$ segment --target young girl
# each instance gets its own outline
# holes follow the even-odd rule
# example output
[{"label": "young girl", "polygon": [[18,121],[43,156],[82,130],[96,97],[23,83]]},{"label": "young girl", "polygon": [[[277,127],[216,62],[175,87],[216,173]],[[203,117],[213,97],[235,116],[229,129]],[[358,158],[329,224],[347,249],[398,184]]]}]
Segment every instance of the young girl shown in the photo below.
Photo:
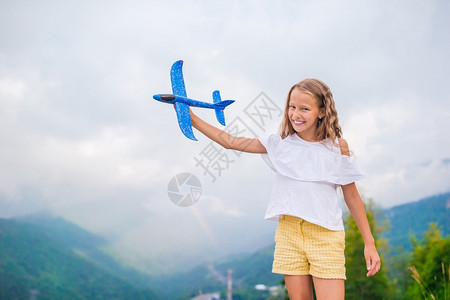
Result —
[{"label": "young girl", "polygon": [[226,148],[252,153],[261,153],[266,163],[275,171],[276,175],[265,218],[279,220],[275,238],[276,242],[272,272],[284,275],[286,286],[291,300],[313,298],[312,282],[318,299],[344,299],[345,261],[344,251],[345,243],[345,236],[341,210],[338,203],[337,187],[341,187],[345,201],[359,229],[365,244],[364,253],[368,272],[366,276],[372,276],[380,270],[380,260],[368,222],[363,204],[354,182],[365,176],[351,157],[347,143],[342,137],[332,93],[326,84],[316,79],[306,79],[293,86],[288,93],[280,134],[258,139],[232,136],[225,132],[208,124],[191,112],[192,125],[206,136]]}]

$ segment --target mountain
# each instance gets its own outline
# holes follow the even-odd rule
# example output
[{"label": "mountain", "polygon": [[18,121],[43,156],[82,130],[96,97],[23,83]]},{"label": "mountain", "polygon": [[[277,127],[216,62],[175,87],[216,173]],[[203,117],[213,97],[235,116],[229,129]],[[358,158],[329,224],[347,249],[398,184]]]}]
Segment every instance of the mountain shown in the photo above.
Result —
[{"label": "mountain", "polygon": [[272,261],[274,245],[271,245],[253,253],[247,254],[236,255],[212,262],[203,264],[187,272],[163,277],[157,280],[159,285],[164,286],[170,286],[169,282],[177,282],[176,286],[172,284],[171,288],[165,291],[164,295],[169,299],[185,299],[197,295],[200,289],[204,293],[219,291],[225,292],[227,285],[227,276],[228,270],[232,270],[233,286],[234,290],[249,290],[255,293],[254,285],[263,284],[269,286],[278,285],[282,279],[282,275],[275,274],[271,273]]},{"label": "mountain", "polygon": [[386,209],[383,212],[380,219],[388,219],[391,227],[382,234],[389,242],[393,249],[401,247],[407,252],[412,248],[411,237],[415,237],[421,239],[423,234],[428,228],[430,223],[437,223],[442,235],[446,236],[450,234],[450,192],[437,195],[420,200],[416,202],[412,202]]},{"label": "mountain", "polygon": [[125,265],[121,265],[115,258],[106,252],[110,247],[109,241],[97,235],[93,234],[78,226],[60,217],[55,217],[46,213],[41,213],[14,218],[15,220],[32,225],[48,238],[69,249],[81,256],[93,264],[114,274],[118,277],[140,288],[148,288],[157,289],[157,287],[151,284],[153,280],[147,275],[139,272]]},{"label": "mountain", "polygon": [[[47,215],[35,215],[14,219],[0,219],[0,299],[26,299],[36,292],[39,299],[187,299],[198,294],[200,290],[204,293],[219,291],[225,294],[227,283],[227,271],[232,269],[234,296],[241,299],[266,299],[268,295],[254,289],[254,285],[261,284],[268,286],[278,285],[283,276],[271,273],[271,268],[274,244],[255,252],[231,256],[200,265],[186,272],[156,277],[150,277],[120,264],[105,251],[110,245],[108,241],[85,230],[63,219]],[[446,193],[382,210],[378,220],[382,222],[388,218],[391,227],[383,232],[383,237],[387,238],[393,249],[402,246],[406,252],[411,248],[410,236],[414,236],[420,239],[431,221],[437,223],[443,236],[450,234],[450,193]]]},{"label": "mountain", "polygon": [[[30,298],[31,294],[38,295],[38,299],[157,299],[158,297],[154,291],[139,289],[105,269],[100,267],[77,253],[70,248],[50,238],[43,228],[30,223],[23,222],[18,220],[0,219],[0,299],[25,299]],[[99,243],[101,239],[91,237],[86,239],[86,243]],[[64,235],[64,229],[60,228],[61,232],[61,239]],[[70,241],[69,232],[65,235]]]}]

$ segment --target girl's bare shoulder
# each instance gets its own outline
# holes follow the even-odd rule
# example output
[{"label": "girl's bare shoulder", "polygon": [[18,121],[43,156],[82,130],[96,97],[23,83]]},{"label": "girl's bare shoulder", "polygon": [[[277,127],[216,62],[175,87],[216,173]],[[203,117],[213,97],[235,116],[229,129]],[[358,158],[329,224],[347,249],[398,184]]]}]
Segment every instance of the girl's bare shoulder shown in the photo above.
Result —
[{"label": "girl's bare shoulder", "polygon": [[342,154],[348,156],[350,156],[350,153],[348,144],[346,140],[342,138],[339,138],[338,141],[341,153]]}]

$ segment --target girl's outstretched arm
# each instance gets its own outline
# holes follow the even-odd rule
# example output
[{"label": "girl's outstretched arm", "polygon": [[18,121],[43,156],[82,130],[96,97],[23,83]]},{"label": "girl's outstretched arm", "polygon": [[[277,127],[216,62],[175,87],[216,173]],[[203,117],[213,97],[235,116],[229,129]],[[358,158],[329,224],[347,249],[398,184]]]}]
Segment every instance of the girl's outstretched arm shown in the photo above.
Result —
[{"label": "girl's outstretched arm", "polygon": [[222,146],[227,149],[232,149],[245,152],[252,153],[267,153],[266,149],[258,139],[249,138],[243,137],[235,137],[224,131],[211,125],[200,118],[191,111],[190,112],[192,125],[206,136]]},{"label": "girl's outstretched arm", "polygon": [[[346,204],[362,236],[365,245],[364,252],[366,262],[367,272],[366,276],[373,276],[379,271],[381,264],[380,258],[375,245],[375,241],[372,235],[363,202],[356,187],[355,183],[351,183],[346,185],[341,186]],[[339,141],[342,154],[349,155],[349,149],[345,140],[341,139]]]},{"label": "girl's outstretched arm", "polygon": [[376,249],[375,242],[371,232],[370,227],[368,222],[364,205],[357,190],[355,183],[350,183],[352,184],[345,185],[341,187],[343,192],[345,201],[354,220],[362,236],[365,245],[364,252],[366,262],[366,266],[368,271],[366,276],[372,276],[376,274],[379,270],[381,265],[380,258]]}]

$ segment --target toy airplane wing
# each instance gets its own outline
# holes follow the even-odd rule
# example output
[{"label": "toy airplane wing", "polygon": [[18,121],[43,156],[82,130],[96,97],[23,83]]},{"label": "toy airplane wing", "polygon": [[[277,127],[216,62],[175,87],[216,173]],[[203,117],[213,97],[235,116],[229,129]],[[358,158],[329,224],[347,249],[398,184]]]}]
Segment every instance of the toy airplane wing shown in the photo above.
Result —
[{"label": "toy airplane wing", "polygon": [[[193,133],[190,115],[189,107],[187,104],[180,102],[175,102],[175,107],[179,126],[184,135],[190,139],[197,140]],[[171,72],[171,76],[172,90],[174,95],[178,96],[187,97],[184,81],[182,70],[183,61],[179,60],[172,65]]]},{"label": "toy airplane wing", "polygon": [[172,90],[174,95],[182,96],[183,97],[187,97],[184,80],[182,70],[183,61],[181,60],[175,62],[172,66],[171,71],[171,76]]},{"label": "toy airplane wing", "polygon": [[189,106],[186,104],[179,102],[175,102],[175,107],[179,126],[184,135],[190,139],[197,141],[193,133],[190,115]]}]

